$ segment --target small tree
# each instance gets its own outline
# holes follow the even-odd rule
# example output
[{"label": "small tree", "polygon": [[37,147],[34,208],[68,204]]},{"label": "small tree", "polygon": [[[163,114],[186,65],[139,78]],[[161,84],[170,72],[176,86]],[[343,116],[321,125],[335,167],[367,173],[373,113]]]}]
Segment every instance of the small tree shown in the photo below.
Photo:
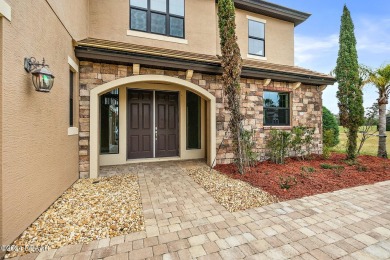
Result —
[{"label": "small tree", "polygon": [[381,67],[374,71],[368,69],[369,74],[367,82],[375,85],[378,90],[379,94],[378,102],[379,110],[379,134],[378,153],[378,157],[387,158],[386,141],[386,106],[387,106],[390,93],[390,63],[388,65]]},{"label": "small tree", "polygon": [[[323,121],[323,137],[325,136],[325,132],[328,130],[332,131],[331,135],[332,137],[328,142],[329,147],[331,147],[336,146],[339,142],[339,129],[337,120],[335,116],[325,107],[323,107],[322,119]],[[328,139],[330,134],[328,132]]]},{"label": "small tree", "polygon": [[359,127],[363,124],[364,120],[363,93],[360,86],[362,85],[362,80],[359,76],[358,58],[356,48],[356,39],[354,33],[354,26],[348,8],[344,4],[343,14],[341,19],[341,23],[339,41],[339,49],[336,69],[335,70],[336,78],[339,84],[339,88],[337,93],[339,110],[340,121],[341,125],[348,129],[347,154],[347,159],[353,161],[356,159],[357,141]]},{"label": "small tree", "polygon": [[240,111],[241,101],[240,79],[242,64],[242,60],[239,47],[237,43],[237,37],[235,31],[236,26],[235,21],[235,9],[233,0],[218,0],[218,19],[220,39],[221,53],[222,54],[220,58],[223,71],[222,78],[224,85],[224,91],[228,101],[227,109],[231,112],[231,118],[229,123],[229,127],[232,137],[232,143],[238,169],[240,173],[244,173],[244,156],[241,142],[242,142],[241,134],[243,130],[243,116]]},{"label": "small tree", "polygon": [[360,152],[365,142],[377,132],[377,127],[376,125],[378,113],[378,104],[374,103],[372,107],[367,108],[367,110],[364,124],[361,128],[361,137],[359,138],[360,142],[357,154],[360,154]]}]

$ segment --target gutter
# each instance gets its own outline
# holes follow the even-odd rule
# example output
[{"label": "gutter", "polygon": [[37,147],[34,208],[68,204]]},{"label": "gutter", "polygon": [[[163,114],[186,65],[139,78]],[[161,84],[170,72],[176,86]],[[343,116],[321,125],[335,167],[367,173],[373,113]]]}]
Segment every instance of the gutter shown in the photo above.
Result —
[{"label": "gutter", "polygon": [[[152,68],[167,69],[165,68],[180,70],[193,70],[197,72],[212,74],[222,74],[222,69],[220,63],[198,61],[172,58],[152,55],[141,54],[112,50],[96,48],[77,46],[75,50],[76,57],[81,61],[90,61],[102,63],[121,64],[125,65],[134,64],[138,64]],[[318,85],[332,85],[337,81],[333,78],[287,72],[255,68],[243,66],[241,75],[243,78],[264,79],[272,78],[270,79],[291,82],[301,82],[305,84]]]}]

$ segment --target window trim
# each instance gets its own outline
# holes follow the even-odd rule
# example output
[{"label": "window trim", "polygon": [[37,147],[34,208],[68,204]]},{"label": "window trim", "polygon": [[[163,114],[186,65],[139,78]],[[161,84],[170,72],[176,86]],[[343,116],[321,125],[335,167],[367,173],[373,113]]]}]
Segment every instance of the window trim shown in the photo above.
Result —
[{"label": "window trim", "polygon": [[[151,9],[151,0],[147,0],[147,8],[145,8],[129,5],[129,29],[132,31],[147,33],[168,37],[170,37],[178,39],[185,39],[185,15],[186,9],[185,0],[183,0],[184,6],[184,15],[182,16],[174,14],[170,14],[169,3],[170,5],[170,0],[166,0],[166,12],[156,11]],[[131,25],[131,10],[133,9],[147,12],[146,13],[146,31],[143,30],[133,29]],[[161,15],[165,15],[165,34],[154,32],[151,31],[151,19],[152,13]],[[178,18],[183,20],[183,37],[174,36],[170,34],[170,17]]]},{"label": "window trim", "polygon": [[[289,127],[291,127],[292,118],[291,114],[292,110],[292,97],[291,99],[292,92],[286,91],[280,91],[264,89],[263,92],[263,127],[268,128]],[[272,109],[283,110],[288,110],[288,123],[286,124],[266,124],[266,114],[265,112],[267,108],[265,105],[265,100],[264,96],[265,92],[270,92],[283,94],[287,94],[288,96],[288,107],[285,108],[281,107],[272,107]]]},{"label": "window trim", "polygon": [[69,70],[69,127],[74,127],[74,81],[75,73],[71,70]]},{"label": "window trim", "polygon": [[[120,134],[119,136],[120,130],[120,119],[121,121],[120,114],[120,107],[121,105],[119,101],[120,98],[121,88],[118,87],[111,90],[110,91],[103,94],[99,95],[98,99],[99,105],[99,130],[100,134],[99,141],[99,155],[119,155],[120,153]],[[110,152],[108,149],[108,152],[102,152],[102,146],[101,142],[102,138],[101,134],[102,124],[102,112],[101,114],[102,108],[102,98],[106,95],[110,95],[110,94],[115,91],[117,91],[118,99],[117,106],[118,104],[118,121],[119,119],[118,126],[118,151],[116,152]],[[112,99],[114,98],[112,97],[107,97]]]},{"label": "window trim", "polygon": [[[79,131],[78,130],[77,123],[78,125],[77,116],[77,110],[75,110],[75,99],[77,103],[77,101],[74,96],[76,94],[74,93],[78,91],[78,83],[79,69],[78,62],[74,61],[69,55],[68,58],[69,69],[72,73],[73,71],[73,126],[69,126],[68,129],[68,136],[71,136],[78,135]],[[70,81],[70,76],[69,79]],[[76,90],[75,88],[76,86]]]},{"label": "window trim", "polygon": [[[266,56],[266,43],[265,39],[266,37],[266,33],[265,29],[266,21],[261,19],[255,19],[257,18],[247,16],[248,26],[248,55],[253,55],[253,56],[265,58]],[[250,21],[263,24],[264,28],[264,38],[253,36],[250,35],[249,27],[249,23]],[[263,55],[252,53],[250,51],[249,45],[250,39],[259,40],[263,42]]]},{"label": "window trim", "polygon": [[[191,91],[187,90],[186,91],[186,150],[198,150],[202,149],[202,98],[197,94]],[[193,95],[197,96],[198,102],[198,119],[197,117],[198,125],[198,146],[196,147],[189,147],[189,125],[190,119],[188,115],[188,97],[189,95]]]}]

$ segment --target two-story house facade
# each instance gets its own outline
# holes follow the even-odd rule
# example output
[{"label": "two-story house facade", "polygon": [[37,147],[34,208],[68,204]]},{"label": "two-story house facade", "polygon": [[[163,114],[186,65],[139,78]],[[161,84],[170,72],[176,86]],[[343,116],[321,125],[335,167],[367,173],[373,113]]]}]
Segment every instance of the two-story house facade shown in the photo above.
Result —
[{"label": "two-story house facade", "polygon": [[[227,132],[229,119],[221,80],[220,51],[216,0],[34,0],[18,1],[0,0],[0,26],[1,138],[1,240],[2,244],[9,244],[78,178],[98,177],[100,166],[169,160],[205,159],[209,165],[232,162],[233,157]],[[242,111],[245,117],[244,127],[255,132],[257,148],[262,149],[270,129],[289,129],[300,124],[316,128],[313,144],[321,148],[322,89],[336,81],[330,76],[294,66],[294,28],[307,19],[309,14],[261,0],[236,0],[236,31],[243,61],[241,85],[242,91]],[[49,93],[35,92],[31,76],[23,67],[24,58],[33,56],[38,60],[44,58],[55,77],[53,87]]]}]

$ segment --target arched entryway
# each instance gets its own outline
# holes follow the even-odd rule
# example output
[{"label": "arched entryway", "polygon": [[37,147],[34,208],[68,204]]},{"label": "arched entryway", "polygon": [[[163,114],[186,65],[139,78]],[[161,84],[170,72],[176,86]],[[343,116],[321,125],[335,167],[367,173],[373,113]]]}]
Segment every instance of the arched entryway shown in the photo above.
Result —
[{"label": "arched entryway", "polygon": [[[204,126],[205,132],[202,136],[203,148],[208,164],[211,165],[216,155],[216,101],[214,96],[204,89],[188,81],[172,77],[160,75],[139,75],[119,79],[99,86],[90,91],[90,178],[98,177],[99,169],[100,165],[111,165],[145,161],[157,161],[161,159],[156,158],[129,160],[127,148],[127,136],[128,118],[126,113],[128,104],[128,96],[139,92],[152,94],[153,100],[150,102],[156,102],[156,96],[166,93],[172,93],[171,97],[177,95],[177,100],[179,120],[179,137],[180,149],[179,155],[171,159],[181,160],[186,159],[199,158],[199,151],[187,149],[185,144],[186,126],[186,114],[188,114],[185,106],[188,96],[188,91],[197,95],[204,101],[202,108],[204,112]],[[100,155],[100,96],[115,89],[119,89],[119,105],[120,109],[119,116],[119,150],[118,154]],[[170,158],[163,158],[165,160]]]}]

